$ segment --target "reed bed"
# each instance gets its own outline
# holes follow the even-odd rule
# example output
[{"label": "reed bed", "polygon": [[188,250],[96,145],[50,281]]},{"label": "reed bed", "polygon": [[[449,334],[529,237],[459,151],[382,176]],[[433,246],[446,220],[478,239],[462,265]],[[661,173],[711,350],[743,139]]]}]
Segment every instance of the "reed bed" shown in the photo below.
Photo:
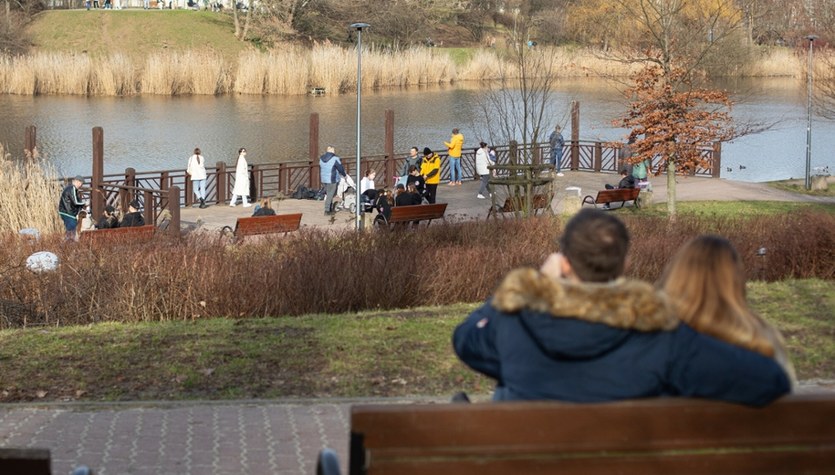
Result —
[{"label": "reed bed", "polygon": [[[209,51],[165,52],[151,53],[143,64],[136,65],[126,56],[119,54],[99,58],[69,53],[38,53],[28,56],[0,56],[0,93],[21,94],[128,95],[140,93],[165,95],[198,94],[212,95],[225,93],[298,95],[307,93],[312,87],[323,87],[328,95],[356,91],[356,51],[335,46],[318,46],[311,49],[292,47],[264,53],[251,50],[241,53],[234,64],[226,63],[220,55]],[[369,47],[363,53],[363,89],[372,89],[445,84],[457,81],[492,81],[501,77],[502,71],[513,71],[498,49],[480,49],[468,63],[458,67],[446,52],[435,48],[389,49]],[[543,48],[538,51],[550,57],[555,75],[562,77],[602,76],[609,77],[628,77],[641,65],[615,61],[591,49]],[[751,77],[787,77],[802,78],[805,73],[805,56],[796,50],[772,49],[762,52],[748,64],[727,70],[728,75]],[[835,76],[832,53],[820,52],[816,57],[816,77],[825,78]]]},{"label": "reed bed", "polygon": [[34,156],[28,156],[21,159],[13,159],[0,143],[0,180],[7,192],[0,193],[0,211],[4,217],[0,221],[0,234],[15,233],[24,228],[35,228],[44,234],[59,233],[63,229],[57,213],[57,206],[62,188],[58,181],[54,168],[38,157],[36,152]]},{"label": "reed bed", "polygon": [[[14,236],[0,235],[0,308],[0,328],[33,325],[68,325],[110,321],[128,322],[178,320],[218,317],[249,318],[317,313],[337,313],[480,301],[488,296],[507,272],[519,266],[538,266],[549,253],[557,250],[555,239],[564,223],[556,217],[521,220],[447,222],[413,231],[366,233],[305,228],[285,238],[268,238],[242,246],[229,246],[214,233],[196,234],[177,240],[161,236],[146,244],[124,244],[115,249],[62,243],[60,233],[41,240],[39,249],[57,253],[63,265],[54,273],[34,274],[16,265],[32,252],[32,245]],[[701,233],[725,234],[739,250],[750,279],[770,281],[794,278],[835,279],[835,215],[818,210],[765,216],[727,217],[685,215],[672,222],[662,217],[623,215],[632,237],[626,275],[654,282],[681,242]],[[768,248],[768,257],[757,257],[759,247]],[[349,269],[362,269],[364,278],[360,279]]]}]

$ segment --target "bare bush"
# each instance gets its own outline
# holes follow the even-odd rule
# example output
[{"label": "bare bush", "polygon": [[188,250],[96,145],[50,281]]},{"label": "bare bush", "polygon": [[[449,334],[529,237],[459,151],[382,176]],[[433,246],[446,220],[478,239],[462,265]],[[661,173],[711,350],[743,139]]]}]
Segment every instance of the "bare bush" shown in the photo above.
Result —
[{"label": "bare bush", "polygon": [[[478,301],[488,297],[505,273],[519,266],[538,266],[549,253],[555,251],[562,222],[558,219],[542,218],[525,220],[471,221],[430,226],[426,229],[362,234],[303,229],[294,236],[229,247],[211,233],[180,240],[157,238],[152,243],[99,248],[61,242],[60,233],[41,241],[36,248],[57,253],[62,263],[57,272],[37,274],[24,270],[23,261],[36,247],[8,234],[0,240],[0,327],[31,325],[63,325],[110,321],[128,322],[196,319],[214,317],[244,318],[321,313],[337,313]],[[773,280],[788,278],[835,278],[835,215],[812,211],[754,218],[679,217],[675,222],[647,216],[624,217],[634,239],[627,270],[629,276],[655,281],[675,249],[686,240],[703,232],[727,235],[740,251],[751,278]],[[764,258],[756,254],[761,247],[768,249]]]}]

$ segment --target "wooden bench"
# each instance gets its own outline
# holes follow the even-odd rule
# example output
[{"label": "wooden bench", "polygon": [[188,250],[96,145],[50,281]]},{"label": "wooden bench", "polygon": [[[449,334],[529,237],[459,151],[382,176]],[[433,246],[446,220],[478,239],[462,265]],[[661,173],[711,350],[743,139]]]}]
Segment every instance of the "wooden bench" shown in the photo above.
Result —
[{"label": "wooden bench", "polygon": [[[51,455],[49,449],[41,448],[0,448],[0,474],[7,475],[19,474],[32,475],[51,475]],[[74,469],[72,475],[92,475],[93,472],[86,466],[81,466]]]},{"label": "wooden bench", "polygon": [[[488,220],[491,216],[498,217],[500,213],[508,213],[522,211],[525,203],[525,197],[515,198],[507,197],[502,207],[498,207],[498,205],[492,206],[488,212],[487,216]],[[533,213],[534,217],[541,210],[550,210],[550,203],[551,201],[546,194],[535,194],[532,199]],[[522,205],[520,206],[516,206],[516,202]]]},{"label": "wooden bench", "polygon": [[[245,237],[249,236],[291,232],[299,229],[302,216],[302,212],[292,214],[283,214],[271,216],[259,216],[238,218],[233,232],[237,242],[241,242]],[[223,229],[232,229],[227,226]]]},{"label": "wooden bench", "polygon": [[[348,467],[350,475],[397,474],[401,475],[438,474],[476,475],[513,474],[543,475],[674,474],[818,474],[835,473],[835,393],[789,396],[764,408],[752,408],[727,403],[673,398],[651,399],[599,404],[572,404],[555,402],[353,406],[351,412],[351,429]],[[319,456],[319,474],[336,475],[340,472],[334,451],[325,450]]]},{"label": "wooden bench", "polygon": [[156,229],[154,225],[143,225],[145,226],[127,227],[122,227],[116,228],[91,230],[80,233],[79,238],[80,242],[94,245],[109,244],[114,244],[141,243],[150,241],[154,236]]},{"label": "wooden bench", "polygon": [[447,207],[447,203],[436,203],[434,204],[425,204],[406,206],[396,206],[391,208],[391,216],[383,223],[389,225],[399,223],[426,221],[430,224],[433,219],[444,219],[445,212]]},{"label": "wooden bench", "polygon": [[590,195],[585,196],[583,200],[583,204],[590,204],[595,205],[602,204],[607,205],[616,202],[621,202],[621,207],[625,206],[626,202],[632,201],[637,209],[640,207],[639,201],[637,199],[640,192],[640,188],[625,188],[621,189],[602,190],[598,192],[596,198],[594,198]]}]

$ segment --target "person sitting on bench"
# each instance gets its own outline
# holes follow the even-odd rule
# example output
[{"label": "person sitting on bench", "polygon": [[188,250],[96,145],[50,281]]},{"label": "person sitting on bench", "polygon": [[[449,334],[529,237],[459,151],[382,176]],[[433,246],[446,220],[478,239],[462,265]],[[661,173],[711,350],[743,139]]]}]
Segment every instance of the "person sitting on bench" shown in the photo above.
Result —
[{"label": "person sitting on bench", "polygon": [[605,189],[609,190],[614,189],[628,189],[635,188],[635,177],[630,174],[626,168],[622,168],[620,172],[621,179],[616,187],[609,184],[605,184]]},{"label": "person sitting on bench", "polygon": [[142,207],[137,200],[132,200],[129,204],[129,211],[124,217],[119,227],[137,227],[145,225],[144,219],[142,215],[138,210]]},{"label": "person sitting on bench", "polygon": [[106,205],[102,216],[99,220],[97,225],[97,229],[110,229],[119,227],[119,223],[115,208],[110,205]]},{"label": "person sitting on bench", "polygon": [[557,400],[577,402],[599,402],[659,396],[675,396],[712,399],[758,406],[767,404],[790,391],[789,379],[779,364],[773,359],[697,332],[677,318],[663,293],[647,283],[622,278],[629,242],[628,230],[619,219],[599,209],[583,209],[567,223],[559,243],[561,252],[550,255],[540,269],[517,269],[507,276],[490,299],[454,330],[453,345],[458,357],[471,368],[496,380],[494,400]]},{"label": "person sitting on bench", "polygon": [[276,214],[275,210],[271,206],[271,199],[267,197],[268,198],[262,198],[260,202],[256,207],[253,213],[252,217],[263,216],[275,216]]}]

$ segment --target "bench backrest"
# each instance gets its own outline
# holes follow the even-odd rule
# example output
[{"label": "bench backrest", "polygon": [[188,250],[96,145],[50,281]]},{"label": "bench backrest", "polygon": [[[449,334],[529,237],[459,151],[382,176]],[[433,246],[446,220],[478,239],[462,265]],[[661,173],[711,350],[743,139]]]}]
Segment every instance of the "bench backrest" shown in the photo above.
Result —
[{"label": "bench backrest", "polygon": [[437,219],[443,218],[447,207],[447,203],[436,203],[434,204],[426,204],[407,206],[399,206],[391,208],[391,215],[387,222],[391,223]]},{"label": "bench backrest", "polygon": [[155,225],[143,225],[145,226],[127,227],[123,227],[108,229],[101,229],[85,231],[79,234],[79,241],[86,243],[111,243],[122,242],[126,243],[143,242],[151,240],[154,236],[156,229]]},{"label": "bench backrest", "polygon": [[0,473],[5,474],[51,475],[50,451],[48,449],[36,448],[0,448]]},{"label": "bench backrest", "polygon": [[604,203],[635,200],[639,196],[640,190],[639,188],[627,188],[623,189],[602,190],[598,192],[596,200],[597,203]]},{"label": "bench backrest", "polygon": [[270,216],[262,216],[238,218],[236,224],[235,235],[239,237],[264,234],[292,232],[299,229],[302,216],[302,212],[301,213],[285,214]]},{"label": "bench backrest", "polygon": [[462,475],[523,474],[694,474],[833,473],[835,461],[835,393],[787,397],[765,408],[751,408],[726,403],[681,399],[658,399],[600,404],[529,403],[353,406],[351,418],[350,474],[457,474]]}]

